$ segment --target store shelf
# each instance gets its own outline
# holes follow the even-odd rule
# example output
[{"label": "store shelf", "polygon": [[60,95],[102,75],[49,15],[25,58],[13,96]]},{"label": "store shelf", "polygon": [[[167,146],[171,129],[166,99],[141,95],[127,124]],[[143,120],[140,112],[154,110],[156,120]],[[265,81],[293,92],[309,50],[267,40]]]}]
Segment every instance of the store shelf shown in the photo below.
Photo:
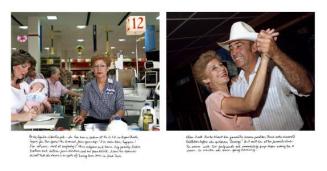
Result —
[{"label": "store shelf", "polygon": [[48,70],[49,67],[54,66],[59,68],[60,67],[60,63],[61,63],[60,57],[41,57],[41,65],[40,69],[42,74],[45,75],[47,74]]}]

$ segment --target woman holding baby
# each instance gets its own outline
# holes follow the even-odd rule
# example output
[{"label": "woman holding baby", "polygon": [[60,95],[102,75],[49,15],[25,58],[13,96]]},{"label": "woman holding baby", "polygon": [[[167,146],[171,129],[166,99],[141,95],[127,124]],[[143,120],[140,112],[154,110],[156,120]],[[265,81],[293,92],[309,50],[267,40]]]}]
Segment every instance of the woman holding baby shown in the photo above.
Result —
[{"label": "woman holding baby", "polygon": [[38,108],[37,107],[29,108],[28,110],[24,110],[24,108],[27,98],[26,94],[27,94],[26,90],[28,90],[29,85],[25,82],[23,82],[23,80],[28,71],[29,67],[31,66],[32,62],[34,59],[29,53],[23,50],[18,50],[12,54],[11,59],[11,98],[12,101],[11,106],[11,120],[12,128],[16,126],[21,122],[29,121],[30,120],[36,117],[39,112],[40,112]]}]

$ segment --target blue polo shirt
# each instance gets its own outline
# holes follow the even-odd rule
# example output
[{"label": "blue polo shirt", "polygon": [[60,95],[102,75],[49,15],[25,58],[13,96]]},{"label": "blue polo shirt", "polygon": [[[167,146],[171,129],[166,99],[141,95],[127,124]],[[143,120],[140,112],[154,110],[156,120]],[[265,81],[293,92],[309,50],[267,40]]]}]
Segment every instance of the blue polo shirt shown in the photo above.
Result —
[{"label": "blue polo shirt", "polygon": [[124,110],[124,98],[123,89],[119,82],[116,81],[109,78],[107,82],[103,91],[101,93],[98,87],[96,79],[91,80],[84,88],[83,99],[82,97],[81,105],[81,109],[87,111],[89,116],[93,117],[97,119],[105,120],[106,119],[110,119],[112,115],[114,115],[119,109]]}]

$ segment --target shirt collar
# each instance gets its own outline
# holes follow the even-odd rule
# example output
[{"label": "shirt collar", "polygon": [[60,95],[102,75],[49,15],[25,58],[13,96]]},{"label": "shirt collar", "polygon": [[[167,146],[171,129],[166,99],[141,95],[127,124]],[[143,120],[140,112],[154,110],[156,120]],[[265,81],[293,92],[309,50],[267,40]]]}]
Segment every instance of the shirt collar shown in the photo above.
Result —
[{"label": "shirt collar", "polygon": [[[108,78],[106,84],[105,88],[106,86],[107,88],[108,83],[110,86],[110,84],[114,84],[115,79],[114,81],[112,78]],[[92,79],[91,81],[91,85],[95,87],[97,87],[97,83],[96,79]]]},{"label": "shirt collar", "polygon": [[47,78],[48,82],[52,84],[52,85],[56,85],[54,84],[58,81],[53,82],[50,78]]},{"label": "shirt collar", "polygon": [[[252,71],[250,75],[255,74],[257,71],[261,62],[261,57],[258,57],[257,60],[254,70]],[[239,77],[244,80],[245,78],[245,74],[244,70],[241,70],[239,74]]]},{"label": "shirt collar", "polygon": [[114,80],[110,78],[108,78],[107,81],[109,84],[113,84],[114,82]]}]

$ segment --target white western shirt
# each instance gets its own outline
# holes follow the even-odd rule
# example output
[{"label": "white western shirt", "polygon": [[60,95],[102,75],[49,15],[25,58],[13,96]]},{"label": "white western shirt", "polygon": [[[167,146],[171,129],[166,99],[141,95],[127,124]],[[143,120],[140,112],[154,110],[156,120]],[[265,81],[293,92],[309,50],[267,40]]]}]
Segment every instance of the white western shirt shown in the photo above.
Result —
[{"label": "white western shirt", "polygon": [[[270,79],[269,87],[267,96],[265,100],[264,104],[262,111],[258,115],[253,118],[253,123],[256,130],[298,130],[302,128],[303,122],[298,110],[295,95],[301,96],[293,86],[291,86],[277,66],[273,66],[271,71],[271,75],[267,75],[267,78]],[[249,79],[249,84],[247,81],[243,70],[241,71],[237,80],[233,83],[232,83],[230,91],[232,96],[244,97],[249,87],[254,79],[260,63],[262,58],[258,58],[254,71],[250,74]]]}]

